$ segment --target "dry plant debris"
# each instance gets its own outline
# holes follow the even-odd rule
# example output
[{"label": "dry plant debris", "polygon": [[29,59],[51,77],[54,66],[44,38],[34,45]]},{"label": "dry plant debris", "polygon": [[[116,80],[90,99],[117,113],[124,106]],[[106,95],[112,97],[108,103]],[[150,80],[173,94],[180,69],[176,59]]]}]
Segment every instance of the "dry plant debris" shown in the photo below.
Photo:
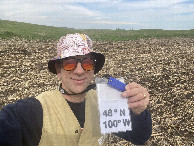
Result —
[{"label": "dry plant debris", "polygon": [[[147,141],[146,145],[194,145],[193,134],[194,130],[193,121],[194,116],[193,111],[194,104],[193,100],[194,90],[193,82],[194,72],[193,67],[194,69],[194,38],[173,38],[171,39],[144,39],[132,41],[112,42],[94,42],[94,49],[98,52],[102,52],[106,57],[106,61],[105,65],[98,75],[99,77],[105,74],[109,74],[115,77],[124,77],[126,82],[137,82],[147,87],[151,95],[149,110],[151,111],[153,122],[153,132],[151,138]],[[46,41],[42,42],[38,41],[29,41],[15,38],[8,40],[0,40],[0,105],[0,109],[8,103],[12,103],[19,99],[36,96],[44,91],[56,88],[59,84],[56,76],[48,72],[47,67],[47,62],[55,55],[56,49],[56,41]],[[114,136],[110,136],[110,145],[122,145],[126,146],[132,144]]]}]

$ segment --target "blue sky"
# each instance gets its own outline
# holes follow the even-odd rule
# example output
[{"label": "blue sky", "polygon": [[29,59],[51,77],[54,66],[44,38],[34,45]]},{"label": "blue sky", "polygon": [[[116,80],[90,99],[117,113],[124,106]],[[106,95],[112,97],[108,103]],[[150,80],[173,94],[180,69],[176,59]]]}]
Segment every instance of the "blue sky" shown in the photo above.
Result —
[{"label": "blue sky", "polygon": [[36,24],[52,26],[61,27],[65,27],[79,29],[115,29],[117,28],[129,30],[130,29],[154,29],[177,30],[183,30],[194,29],[194,0],[0,0],[0,19],[4,20],[8,20]]}]

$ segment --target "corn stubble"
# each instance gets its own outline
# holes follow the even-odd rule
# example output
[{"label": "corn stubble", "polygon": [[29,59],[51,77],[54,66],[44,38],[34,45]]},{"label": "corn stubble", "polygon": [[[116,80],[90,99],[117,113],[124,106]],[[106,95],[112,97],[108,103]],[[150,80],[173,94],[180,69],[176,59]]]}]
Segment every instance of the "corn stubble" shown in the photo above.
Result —
[{"label": "corn stubble", "polygon": [[[109,74],[114,77],[124,77],[126,82],[137,82],[147,87],[151,96],[150,101],[149,110],[151,111],[153,123],[153,130],[151,138],[147,141],[146,145],[194,145],[193,136],[194,129],[193,126],[193,109],[194,105],[193,100],[194,89],[193,85],[194,51],[194,38],[173,38],[171,39],[143,39],[132,41],[108,42],[94,42],[94,49],[98,52],[102,52],[106,57],[106,62],[103,70],[99,72],[97,76],[101,77],[105,74]],[[15,38],[8,40],[0,40],[0,78],[1,82],[0,89],[0,109],[8,103],[14,103],[16,100],[36,96],[42,92],[56,88],[59,85],[57,77],[48,72],[47,67],[47,61],[55,55],[56,45],[57,41],[46,41],[42,42],[38,41],[29,41]],[[132,144],[111,134],[109,137],[109,145],[122,145],[126,146]]]}]

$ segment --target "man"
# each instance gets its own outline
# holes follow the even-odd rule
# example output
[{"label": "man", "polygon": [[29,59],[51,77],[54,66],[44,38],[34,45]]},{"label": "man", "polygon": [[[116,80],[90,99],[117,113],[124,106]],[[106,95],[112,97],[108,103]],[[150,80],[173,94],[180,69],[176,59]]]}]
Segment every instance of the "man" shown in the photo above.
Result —
[{"label": "man", "polygon": [[[25,145],[34,146],[38,145],[43,146],[78,146],[76,145],[84,146],[99,145],[99,139],[103,136],[100,132],[97,98],[96,91],[92,89],[91,81],[94,79],[94,74],[98,73],[102,68],[106,59],[103,54],[94,52],[92,48],[92,40],[87,35],[75,33],[77,34],[69,34],[66,36],[62,37],[57,45],[57,56],[52,59],[48,62],[48,67],[49,71],[57,75],[61,82],[59,89],[45,92],[36,97],[23,100],[20,100],[14,104],[10,104],[4,107],[0,112],[0,145],[20,146]],[[114,133],[118,136],[135,144],[144,144],[150,136],[152,125],[149,111],[146,109],[149,102],[149,95],[148,90],[136,83],[130,83],[125,87],[126,91],[121,94],[128,99],[128,105],[131,110],[132,127],[133,131]],[[102,145],[107,145],[106,139]]]}]

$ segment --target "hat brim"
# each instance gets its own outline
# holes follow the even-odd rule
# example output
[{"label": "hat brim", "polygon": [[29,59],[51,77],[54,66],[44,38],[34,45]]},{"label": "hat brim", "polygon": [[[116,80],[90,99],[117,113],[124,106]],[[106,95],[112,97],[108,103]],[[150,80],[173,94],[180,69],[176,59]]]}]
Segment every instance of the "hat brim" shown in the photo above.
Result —
[{"label": "hat brim", "polygon": [[[95,69],[94,70],[94,74],[98,73],[102,68],[105,62],[105,56],[103,54],[94,52],[90,52],[92,53],[88,53],[91,54],[96,60]],[[56,59],[54,60],[50,60],[48,63],[48,70],[54,74],[57,74],[55,66],[55,63],[61,59]]]}]

